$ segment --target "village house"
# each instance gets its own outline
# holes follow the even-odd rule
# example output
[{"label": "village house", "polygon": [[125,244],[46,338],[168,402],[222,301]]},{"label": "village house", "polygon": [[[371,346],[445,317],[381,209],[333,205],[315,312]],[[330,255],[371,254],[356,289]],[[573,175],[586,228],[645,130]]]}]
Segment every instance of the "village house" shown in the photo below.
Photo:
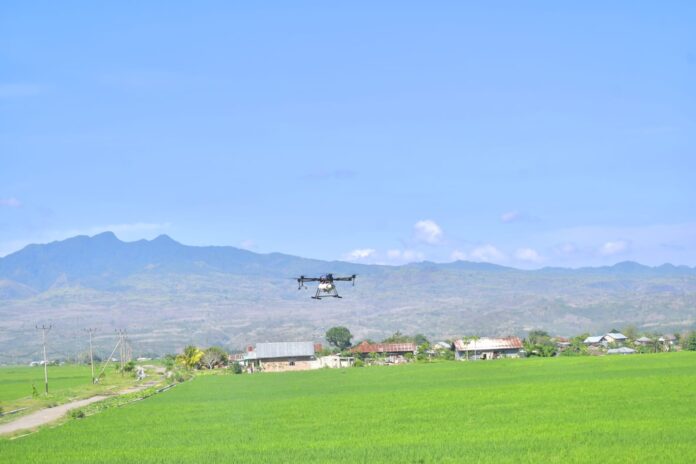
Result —
[{"label": "village house", "polygon": [[599,346],[602,344],[603,340],[603,336],[589,336],[582,342],[586,345],[593,346]]},{"label": "village house", "polygon": [[452,349],[452,344],[444,341],[440,341],[432,345],[432,349],[437,351],[450,350]]},{"label": "village house", "polygon": [[523,346],[522,341],[517,337],[494,338],[482,337],[477,340],[471,340],[466,342],[461,339],[454,341],[455,355],[455,360],[493,359],[506,357],[513,358],[519,357]]},{"label": "village house", "polygon": [[373,354],[384,358],[385,362],[398,364],[399,363],[406,362],[406,354],[416,355],[417,347],[415,343],[375,343],[371,344],[366,341],[364,341],[350,350],[352,352],[361,357],[365,358]]},{"label": "village house", "polygon": [[571,342],[570,339],[564,337],[558,336],[551,338],[551,340],[550,341],[554,343],[556,347],[559,351],[562,351],[569,348],[571,346]]},{"label": "village house", "polygon": [[244,361],[248,369],[251,371],[258,369],[269,372],[295,371],[313,369],[319,367],[315,353],[315,343],[306,341],[308,342],[287,342],[257,343],[255,348],[250,346],[244,356]]},{"label": "village house", "polygon": [[676,344],[677,340],[675,335],[671,334],[665,334],[658,339],[659,342],[662,343],[667,346],[672,346]]},{"label": "village house", "polygon": [[616,348],[607,350],[607,354],[610,355],[622,355],[635,354],[636,350],[626,347],[619,347],[621,348]]},{"label": "village house", "polygon": [[342,356],[335,354],[321,357],[318,359],[319,367],[334,368],[339,368],[352,367],[354,364],[354,357]]},{"label": "village house", "polygon": [[622,344],[628,341],[628,338],[624,335],[618,332],[611,332],[604,335],[604,341],[609,344],[613,344],[612,343],[621,345]]},{"label": "village house", "polygon": [[595,347],[602,346],[606,347],[607,345],[612,344],[622,345],[629,339],[624,335],[617,332],[611,332],[601,336],[591,336],[586,338],[583,342],[584,344]]},{"label": "village house", "polygon": [[648,345],[654,342],[653,341],[653,340],[645,336],[643,336],[635,340],[635,344],[638,345]]}]

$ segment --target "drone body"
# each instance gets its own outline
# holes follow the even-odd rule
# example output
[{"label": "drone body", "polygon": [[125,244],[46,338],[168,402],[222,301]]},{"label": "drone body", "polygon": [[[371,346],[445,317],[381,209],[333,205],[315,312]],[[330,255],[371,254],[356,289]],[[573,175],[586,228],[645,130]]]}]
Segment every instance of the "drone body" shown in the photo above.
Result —
[{"label": "drone body", "polygon": [[310,298],[319,299],[330,297],[337,298],[342,298],[338,293],[336,287],[335,282],[340,281],[351,281],[354,286],[356,275],[354,275],[347,277],[334,277],[331,273],[316,277],[309,277],[301,276],[297,279],[298,285],[298,289],[307,288],[304,284],[306,282],[319,282],[315,295]]}]

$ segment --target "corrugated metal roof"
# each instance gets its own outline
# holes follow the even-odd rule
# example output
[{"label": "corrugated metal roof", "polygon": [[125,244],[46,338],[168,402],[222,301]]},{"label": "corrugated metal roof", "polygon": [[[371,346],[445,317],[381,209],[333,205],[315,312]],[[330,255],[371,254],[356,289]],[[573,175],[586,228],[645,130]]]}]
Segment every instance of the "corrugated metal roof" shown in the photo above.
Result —
[{"label": "corrugated metal roof", "polygon": [[467,343],[460,339],[455,341],[455,349],[458,351],[485,351],[494,350],[517,349],[521,349],[523,346],[522,341],[517,337],[492,338],[482,337],[475,341],[470,341]]},{"label": "corrugated metal roof", "polygon": [[604,337],[602,336],[590,336],[585,339],[583,343],[589,344],[594,343],[600,343]]},{"label": "corrugated metal roof", "polygon": [[644,336],[637,339],[636,342],[647,343],[651,342],[653,341],[649,338]]},{"label": "corrugated metal roof", "polygon": [[258,343],[255,348],[254,352],[249,354],[248,358],[255,359],[280,358],[291,357],[299,357],[312,356],[315,354],[313,342],[273,342],[271,343]]},{"label": "corrugated metal roof", "polygon": [[624,335],[620,333],[616,332],[617,333],[607,333],[606,336],[608,336],[616,340],[617,339],[626,339],[628,338]]},{"label": "corrugated metal roof", "polygon": [[607,350],[607,354],[633,354],[637,351],[627,347],[620,347],[622,348],[611,349]]},{"label": "corrugated metal roof", "polygon": [[417,348],[415,343],[380,343],[370,344],[366,342],[362,342],[362,343],[352,348],[351,351],[361,353],[388,353],[411,352],[415,352]]}]

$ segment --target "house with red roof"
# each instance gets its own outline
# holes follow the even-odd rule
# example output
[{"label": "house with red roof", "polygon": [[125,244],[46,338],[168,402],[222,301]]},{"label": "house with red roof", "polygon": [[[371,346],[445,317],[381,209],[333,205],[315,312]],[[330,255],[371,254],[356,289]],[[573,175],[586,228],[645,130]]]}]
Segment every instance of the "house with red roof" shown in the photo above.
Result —
[{"label": "house with red roof", "polygon": [[371,343],[364,341],[351,349],[354,354],[363,358],[369,357],[371,355],[376,355],[384,358],[386,363],[397,363],[406,362],[406,354],[416,355],[417,347],[415,343]]}]

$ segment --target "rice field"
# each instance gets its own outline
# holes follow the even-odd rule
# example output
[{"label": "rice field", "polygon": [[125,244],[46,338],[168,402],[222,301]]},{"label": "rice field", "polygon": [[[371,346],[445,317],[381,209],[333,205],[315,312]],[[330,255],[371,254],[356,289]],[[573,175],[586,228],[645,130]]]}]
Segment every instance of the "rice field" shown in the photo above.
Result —
[{"label": "rice field", "polygon": [[[32,396],[32,384],[39,393],[44,393],[44,366],[31,367],[23,366],[0,368],[0,403]],[[61,366],[48,366],[50,392],[57,392],[91,382],[91,371],[89,366],[79,365],[65,365]]]},{"label": "rice field", "polygon": [[5,462],[111,462],[184,463],[354,462],[427,463],[495,462],[499,463],[584,462],[609,459],[613,462],[696,462],[696,353],[672,353],[621,357],[504,360],[466,363],[449,362],[273,374],[202,376],[155,397],[13,440],[0,439],[0,454]]},{"label": "rice field", "polygon": [[[132,384],[133,378],[121,376],[114,368],[110,367],[105,370],[105,375],[97,386],[91,383],[91,368],[87,365],[80,365],[48,366],[49,386],[49,396],[44,396],[44,370],[43,366],[32,367],[24,366],[4,367],[0,368],[0,406],[6,412],[16,409],[26,407],[28,412],[49,405],[63,403],[72,399],[87,397],[117,387]],[[14,417],[7,416],[0,418],[0,422],[6,422]],[[35,387],[38,396],[32,396]]]}]

